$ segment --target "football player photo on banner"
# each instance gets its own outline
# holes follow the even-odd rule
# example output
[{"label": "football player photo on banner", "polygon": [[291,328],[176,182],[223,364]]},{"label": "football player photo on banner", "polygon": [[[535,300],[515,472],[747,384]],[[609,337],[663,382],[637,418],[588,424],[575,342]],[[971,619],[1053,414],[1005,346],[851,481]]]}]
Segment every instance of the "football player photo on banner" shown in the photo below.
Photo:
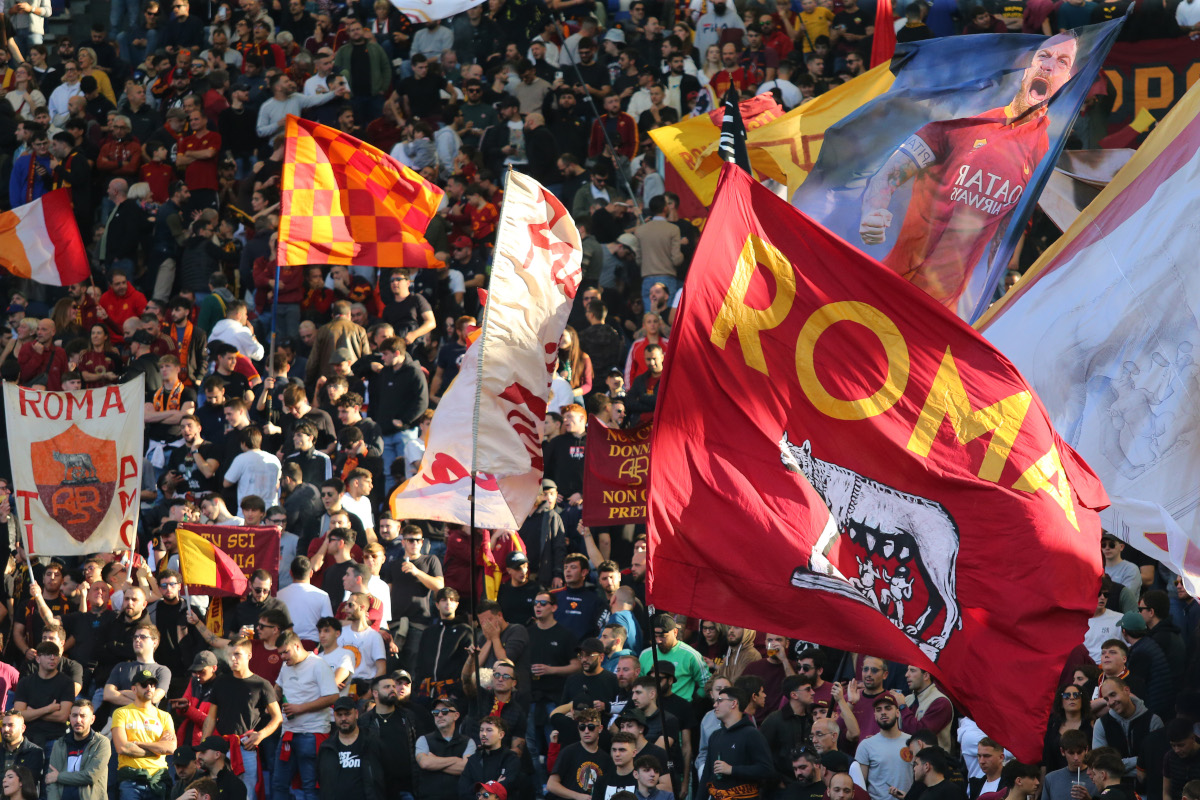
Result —
[{"label": "football player photo on banner", "polygon": [[5,382],[3,386],[14,494],[11,502],[29,553],[52,556],[81,555],[136,547],[142,470],[144,403],[144,379],[140,377],[129,383],[101,388],[75,391],[46,391]]},{"label": "football player photo on banner", "polygon": [[900,45],[892,62],[896,79],[891,89],[830,128],[813,171],[792,197],[794,206],[914,284],[969,322],[977,318],[989,303],[1078,114],[1121,27],[1122,19],[1050,36],[994,34],[944,38]]}]

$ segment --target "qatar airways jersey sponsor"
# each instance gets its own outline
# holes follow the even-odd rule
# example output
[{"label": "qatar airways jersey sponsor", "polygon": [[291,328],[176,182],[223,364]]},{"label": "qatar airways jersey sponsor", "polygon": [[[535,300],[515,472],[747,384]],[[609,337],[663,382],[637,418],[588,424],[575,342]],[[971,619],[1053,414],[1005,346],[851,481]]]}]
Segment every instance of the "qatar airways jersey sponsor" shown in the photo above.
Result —
[{"label": "qatar airways jersey sponsor", "polygon": [[1025,191],[1037,165],[1049,149],[1046,115],[1018,124],[1010,124],[1004,108],[998,108],[970,118],[930,123],[919,130],[906,149],[921,170],[913,184],[912,197],[895,244],[883,261],[895,271],[910,278],[942,303],[953,306],[965,287],[971,268],[981,259],[989,243],[997,236]]}]

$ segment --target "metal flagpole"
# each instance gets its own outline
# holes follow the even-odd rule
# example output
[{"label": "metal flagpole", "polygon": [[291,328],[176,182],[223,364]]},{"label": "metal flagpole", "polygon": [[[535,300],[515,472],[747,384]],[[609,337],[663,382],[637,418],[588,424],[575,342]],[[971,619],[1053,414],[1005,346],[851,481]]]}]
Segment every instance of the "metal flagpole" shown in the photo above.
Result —
[{"label": "metal flagpole", "polygon": [[[477,606],[478,554],[475,520],[477,481],[478,439],[487,326],[491,297],[489,293],[488,302],[484,303],[477,340],[479,347],[476,374],[476,387],[472,420],[472,451],[470,472],[471,484],[469,498],[469,534],[471,549],[471,577],[470,586],[472,641],[475,641],[475,622],[478,618]],[[503,189],[504,193],[496,227],[498,240],[504,229],[505,215],[508,199],[509,179],[512,173],[512,165],[504,175]],[[475,661],[475,699],[478,713],[481,702],[480,665],[477,651]],[[493,267],[496,252],[493,246],[492,255]]]},{"label": "metal flagpole", "polygon": [[[276,346],[276,340],[278,317],[278,298],[280,289],[281,269],[280,263],[277,256],[276,263],[275,280],[272,295],[272,320],[270,336],[270,346],[268,366],[268,377],[274,378],[273,372]],[[268,404],[271,396],[269,393],[268,398]]]}]

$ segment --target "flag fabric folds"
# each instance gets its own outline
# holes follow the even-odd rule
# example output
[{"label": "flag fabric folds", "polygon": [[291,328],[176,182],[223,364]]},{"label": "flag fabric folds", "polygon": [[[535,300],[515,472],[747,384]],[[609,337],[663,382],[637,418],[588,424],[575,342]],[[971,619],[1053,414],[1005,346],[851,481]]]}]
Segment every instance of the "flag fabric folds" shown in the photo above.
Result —
[{"label": "flag fabric folds", "polygon": [[1200,179],[1200,87],[1193,86],[1060,239],[1032,266],[1014,290],[997,303],[978,323],[985,336],[1023,370],[1043,399],[1059,430],[1096,470],[1111,495],[1112,506],[1101,515],[1105,528],[1182,576],[1189,594],[1200,595],[1200,510],[1195,475],[1200,466],[1200,411],[1196,403],[1200,382],[1196,350],[1200,343],[1200,279],[1193,265],[1200,241],[1194,218],[1195,187]]},{"label": "flag fabric folds", "polygon": [[50,192],[28,204],[0,213],[0,266],[15,276],[48,285],[65,286],[88,280],[90,271],[87,255],[73,214],[69,189],[59,189]]},{"label": "flag fabric folds", "polygon": [[[675,168],[691,190],[704,205],[711,205],[722,160],[718,148],[724,112],[723,105],[706,114],[684,120],[676,125],[661,127],[650,131],[650,136],[670,164]],[[739,103],[739,110],[748,134],[757,128],[781,117],[785,112],[769,93]],[[767,153],[754,153],[749,156],[752,167],[761,174],[778,169]]]},{"label": "flag fabric folds", "polygon": [[[1041,404],[1016,369],[981,337],[926,295],[793,209],[743,172],[727,164],[700,247],[707,257],[689,274],[655,413],[649,501],[649,601],[674,612],[788,635],[855,652],[866,652],[928,670],[954,702],[1023,761],[1038,761],[1054,690],[1066,656],[1082,640],[1095,606],[1100,572],[1098,508],[1106,504],[1104,489],[1085,463],[1058,436]],[[993,665],[1020,650],[1021,670],[996,671]]]},{"label": "flag fabric folds", "polygon": [[565,206],[536,181],[518,172],[508,173],[486,304],[480,331],[465,353],[458,375],[444,394],[432,421],[421,466],[415,476],[397,488],[391,499],[392,512],[398,519],[417,518],[469,524],[472,463],[478,472],[475,521],[478,528],[517,528],[532,509],[543,473],[541,438],[551,377],[557,365],[559,341],[580,282],[582,252],[579,234]]},{"label": "flag fabric folds", "polygon": [[738,94],[737,90],[731,86],[725,96],[723,107],[723,119],[719,147],[720,157],[724,161],[733,163],[748,173],[751,168],[746,143],[746,130],[740,113]]},{"label": "flag fabric folds", "polygon": [[411,0],[391,0],[392,5],[403,13],[414,23],[423,23],[448,18],[482,4],[485,0],[435,0]]},{"label": "flag fabric folds", "polygon": [[1120,19],[1047,37],[1016,34],[992,34],[941,38],[899,45],[890,64],[896,78],[890,90],[829,129],[814,170],[792,197],[793,204],[835,233],[906,278],[969,321],[977,319],[989,303],[1078,114],[1124,21]]},{"label": "flag fabric folds", "polygon": [[281,186],[281,216],[277,255],[279,265],[334,264],[381,267],[437,268],[443,265],[423,236],[442,198],[443,191],[373,146],[330,127],[289,115],[286,126],[287,139]]},{"label": "flag fabric folds", "polygon": [[[894,77],[890,69],[890,62],[886,62],[797,107],[780,118],[748,132],[748,145],[751,153],[766,153],[775,168],[766,168],[762,173],[786,186],[793,193],[803,182],[813,168],[821,150],[827,129],[869,101],[886,92],[893,85]],[[716,177],[714,173],[712,184],[715,190]]]},{"label": "flag fabric folds", "polygon": [[241,596],[246,592],[247,580],[242,571],[228,554],[202,535],[181,527],[176,529],[176,539],[178,548],[180,571],[186,586],[207,588],[213,594],[220,596]]}]

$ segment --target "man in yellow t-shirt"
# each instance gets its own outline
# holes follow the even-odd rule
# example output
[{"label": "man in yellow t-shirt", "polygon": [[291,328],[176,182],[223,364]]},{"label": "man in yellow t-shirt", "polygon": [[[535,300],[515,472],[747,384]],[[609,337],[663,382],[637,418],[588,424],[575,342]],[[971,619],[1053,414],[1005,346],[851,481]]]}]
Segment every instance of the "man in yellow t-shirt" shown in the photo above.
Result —
[{"label": "man in yellow t-shirt", "polygon": [[833,12],[828,8],[818,5],[816,0],[801,0],[801,12],[799,16],[800,29],[797,33],[797,43],[801,45],[805,54],[812,52],[814,42],[822,36],[829,37],[830,29],[834,16]]},{"label": "man in yellow t-shirt", "polygon": [[166,756],[172,754],[177,746],[172,720],[169,714],[153,706],[153,694],[158,685],[155,673],[149,670],[142,670],[134,675],[131,683],[134,694],[134,702],[113,712],[111,732],[114,750],[118,757],[118,786],[119,800],[163,800],[169,787]]}]

